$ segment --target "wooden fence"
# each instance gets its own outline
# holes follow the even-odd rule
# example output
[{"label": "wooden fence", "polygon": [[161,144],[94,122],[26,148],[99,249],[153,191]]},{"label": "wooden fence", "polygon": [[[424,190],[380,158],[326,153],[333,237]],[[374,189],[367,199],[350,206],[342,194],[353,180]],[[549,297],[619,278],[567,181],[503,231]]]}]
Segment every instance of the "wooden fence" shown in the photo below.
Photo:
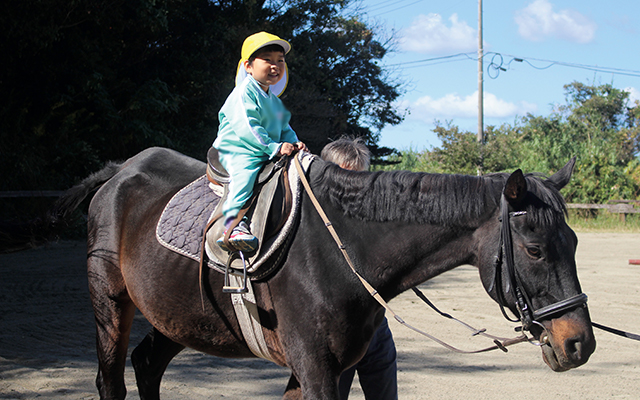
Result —
[{"label": "wooden fence", "polygon": [[615,213],[620,214],[620,218],[625,222],[627,215],[640,213],[640,201],[636,200],[612,200],[605,204],[586,204],[568,203],[567,206],[570,209],[582,209],[595,210],[604,209],[611,213]]}]

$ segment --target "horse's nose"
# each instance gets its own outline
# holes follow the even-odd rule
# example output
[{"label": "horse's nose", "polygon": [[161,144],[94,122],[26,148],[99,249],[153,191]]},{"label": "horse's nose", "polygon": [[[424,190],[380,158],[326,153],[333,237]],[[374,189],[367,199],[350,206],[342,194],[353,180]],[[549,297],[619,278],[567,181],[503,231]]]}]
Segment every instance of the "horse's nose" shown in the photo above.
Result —
[{"label": "horse's nose", "polygon": [[573,337],[567,338],[564,343],[564,353],[568,363],[576,366],[584,364],[588,359],[595,349],[595,340],[588,335],[577,335]]},{"label": "horse's nose", "polygon": [[580,339],[576,338],[572,338],[565,341],[565,351],[567,358],[571,361],[575,363],[579,363],[582,358],[582,351],[583,345]]}]

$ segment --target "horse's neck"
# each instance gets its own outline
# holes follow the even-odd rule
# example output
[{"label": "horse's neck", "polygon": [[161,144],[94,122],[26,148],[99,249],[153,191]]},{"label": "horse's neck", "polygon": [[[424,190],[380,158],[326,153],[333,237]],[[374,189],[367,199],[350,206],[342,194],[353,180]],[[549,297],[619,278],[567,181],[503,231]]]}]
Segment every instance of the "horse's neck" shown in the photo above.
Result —
[{"label": "horse's neck", "polygon": [[[349,251],[357,260],[358,268],[385,297],[392,297],[409,288],[464,263],[472,262],[475,257],[477,235],[473,233],[487,221],[492,211],[484,202],[468,196],[484,196],[483,182],[457,178],[464,187],[458,188],[452,177],[436,175],[431,191],[425,194],[424,186],[434,177],[415,175],[401,176],[396,180],[369,174],[348,174],[341,176],[339,171],[334,170],[319,192],[335,227]],[[398,188],[400,180],[411,189],[404,188],[404,194]],[[428,215],[438,210],[449,215]],[[468,190],[474,183],[479,190]],[[461,215],[466,208],[468,215]],[[452,182],[441,182],[450,178]],[[422,191],[413,194],[411,190]]]},{"label": "horse's neck", "polygon": [[474,263],[476,258],[477,240],[476,230],[462,230],[449,226],[400,224],[391,222],[374,224],[363,221],[363,228],[359,230],[361,243],[365,244],[367,252],[360,255],[359,260],[367,260],[359,266],[384,297],[392,297],[410,288],[463,264]]}]

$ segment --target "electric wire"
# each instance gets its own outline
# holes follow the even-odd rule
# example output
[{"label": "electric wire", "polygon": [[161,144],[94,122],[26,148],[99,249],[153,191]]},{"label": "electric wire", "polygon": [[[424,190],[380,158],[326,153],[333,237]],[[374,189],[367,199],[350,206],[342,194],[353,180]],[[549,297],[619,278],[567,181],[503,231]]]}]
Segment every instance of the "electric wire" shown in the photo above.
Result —
[{"label": "electric wire", "polygon": [[[531,67],[538,70],[543,70],[548,69],[554,66],[560,66],[616,75],[622,75],[634,77],[640,77],[640,70],[636,70],[611,67],[604,67],[585,64],[567,62],[519,56],[494,52],[488,52],[483,55],[483,60],[491,56],[491,58],[487,66],[488,76],[492,79],[497,79],[501,73],[510,70],[513,62],[525,63]],[[465,53],[458,53],[445,56],[436,57],[400,63],[386,64],[382,66],[383,68],[390,67],[401,67],[404,69],[409,69],[439,64],[448,62],[463,61],[469,60],[477,62],[478,58],[473,56],[476,52],[469,52]],[[547,63],[544,65],[537,65],[533,62],[542,63]],[[506,56],[509,60],[505,61]]]}]

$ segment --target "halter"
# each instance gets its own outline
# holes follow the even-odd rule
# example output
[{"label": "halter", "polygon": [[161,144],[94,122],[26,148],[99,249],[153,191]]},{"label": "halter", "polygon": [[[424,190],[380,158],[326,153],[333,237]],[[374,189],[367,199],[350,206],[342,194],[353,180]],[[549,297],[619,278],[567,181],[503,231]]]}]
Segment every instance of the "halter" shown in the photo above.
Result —
[{"label": "halter", "polygon": [[[584,292],[536,310],[533,309],[531,300],[527,293],[515,268],[514,255],[510,222],[510,218],[526,215],[526,211],[509,212],[507,200],[504,193],[501,198],[500,219],[501,223],[499,248],[495,264],[495,277],[491,286],[495,285],[498,303],[504,317],[511,322],[522,322],[522,328],[529,331],[533,324],[542,326],[540,321],[550,316],[579,306],[586,307],[588,297]],[[516,306],[519,315],[514,319],[508,316],[505,310],[508,304],[504,295],[513,288],[516,301]],[[503,290],[502,275],[502,263],[506,264],[507,280]]]}]

